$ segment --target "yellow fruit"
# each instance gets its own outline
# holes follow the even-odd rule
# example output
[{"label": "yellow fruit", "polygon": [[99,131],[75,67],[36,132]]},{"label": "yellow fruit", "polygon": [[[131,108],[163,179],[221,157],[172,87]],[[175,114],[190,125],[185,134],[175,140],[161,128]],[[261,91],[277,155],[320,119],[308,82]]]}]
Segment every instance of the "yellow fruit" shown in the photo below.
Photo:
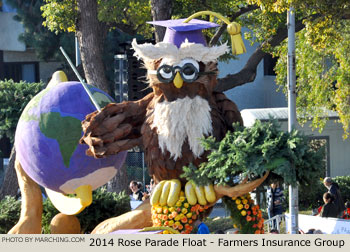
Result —
[{"label": "yellow fruit", "polygon": [[203,205],[207,205],[207,202],[205,198],[204,187],[202,186],[195,185],[194,190],[195,188],[195,191],[198,201],[199,204],[205,206]]},{"label": "yellow fruit", "polygon": [[205,186],[204,187],[205,197],[208,202],[210,203],[214,203],[216,200],[216,195],[212,184],[210,184]]},{"label": "yellow fruit", "polygon": [[190,205],[195,205],[197,203],[197,199],[194,187],[191,181],[188,181],[185,186],[185,193],[187,200]]},{"label": "yellow fruit", "polygon": [[177,201],[178,200],[181,189],[181,184],[180,180],[176,179],[174,179],[170,181],[171,186],[170,187],[169,195],[167,201],[167,205],[171,207],[174,206]]},{"label": "yellow fruit", "polygon": [[159,202],[161,206],[165,206],[167,204],[167,200],[168,198],[171,185],[171,181],[167,180],[169,181],[165,181],[164,186],[163,186],[159,201]]},{"label": "yellow fruit", "polygon": [[159,203],[159,201],[162,191],[162,187],[163,189],[164,184],[166,181],[164,180],[162,181],[156,185],[157,186],[153,189],[150,200],[151,204],[151,205],[155,205]]}]

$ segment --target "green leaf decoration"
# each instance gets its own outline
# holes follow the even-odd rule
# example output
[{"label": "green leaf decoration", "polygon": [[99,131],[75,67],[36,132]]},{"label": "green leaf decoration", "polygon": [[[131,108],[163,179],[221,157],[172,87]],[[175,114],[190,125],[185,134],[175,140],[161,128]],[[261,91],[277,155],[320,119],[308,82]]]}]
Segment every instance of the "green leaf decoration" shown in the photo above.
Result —
[{"label": "green leaf decoration", "polygon": [[211,153],[207,156],[207,162],[202,163],[200,167],[196,167],[192,164],[183,168],[184,172],[182,176],[192,180],[197,184],[202,185],[209,183],[220,184],[232,186],[239,183],[240,179],[247,176],[251,179],[261,176],[268,171],[283,178],[284,182],[289,185],[305,184],[309,184],[313,181],[318,180],[324,167],[323,149],[315,150],[310,146],[308,137],[295,130],[291,132],[285,132],[280,130],[280,126],[277,121],[271,118],[269,122],[263,123],[257,120],[252,127],[243,127],[234,123],[234,132],[227,132],[226,136],[218,143],[213,137],[209,137],[201,141],[204,148]]}]

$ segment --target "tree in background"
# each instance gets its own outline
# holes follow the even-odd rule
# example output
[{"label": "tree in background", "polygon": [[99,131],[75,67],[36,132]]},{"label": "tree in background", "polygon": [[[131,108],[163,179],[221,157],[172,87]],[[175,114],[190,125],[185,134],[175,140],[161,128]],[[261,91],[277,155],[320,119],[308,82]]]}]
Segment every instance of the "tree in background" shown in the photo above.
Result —
[{"label": "tree in background", "polygon": [[105,67],[103,61],[104,50],[106,47],[105,43],[109,31],[118,30],[134,36],[138,30],[150,31],[150,27],[145,26],[145,21],[150,19],[150,15],[140,14],[150,12],[150,7],[147,1],[121,1],[111,0],[107,1],[85,0],[65,0],[61,1],[55,0],[45,0],[46,4],[41,7],[43,17],[45,18],[43,25],[55,33],[66,32],[74,32],[78,38],[80,46],[81,57],[84,71],[87,82],[94,85],[112,95],[113,93],[113,87],[109,82],[106,76]]}]

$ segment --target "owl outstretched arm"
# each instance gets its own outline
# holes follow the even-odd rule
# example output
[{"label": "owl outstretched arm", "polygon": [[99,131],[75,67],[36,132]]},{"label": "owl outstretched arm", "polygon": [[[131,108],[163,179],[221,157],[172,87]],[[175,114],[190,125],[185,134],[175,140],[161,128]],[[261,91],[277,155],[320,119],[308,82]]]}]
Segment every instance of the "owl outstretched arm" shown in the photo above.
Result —
[{"label": "owl outstretched arm", "polygon": [[84,134],[80,141],[81,144],[87,144],[89,148],[86,153],[88,155],[97,158],[102,158],[102,157],[115,154],[119,152],[127,150],[141,144],[141,127],[145,119],[147,105],[153,98],[153,93],[151,93],[142,99],[137,101],[118,103],[119,104],[113,103],[109,104],[101,110],[101,112],[96,111],[86,116],[85,120],[82,123],[82,127]]},{"label": "owl outstretched arm", "polygon": [[227,98],[225,94],[221,93],[214,92],[213,95],[219,110],[221,113],[224,119],[226,126],[228,130],[232,130],[232,124],[235,122],[239,122],[242,126],[243,124],[243,120],[239,111],[236,104],[229,99]]}]

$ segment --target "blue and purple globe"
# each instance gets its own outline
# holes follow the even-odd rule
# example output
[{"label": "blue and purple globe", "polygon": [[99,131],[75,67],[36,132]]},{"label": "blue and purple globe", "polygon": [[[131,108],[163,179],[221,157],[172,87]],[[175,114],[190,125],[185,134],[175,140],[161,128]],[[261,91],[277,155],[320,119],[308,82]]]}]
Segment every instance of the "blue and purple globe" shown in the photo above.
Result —
[{"label": "blue and purple globe", "polygon": [[[63,82],[43,90],[30,101],[24,110],[19,120],[16,131],[15,139],[16,155],[24,170],[35,182],[44,187],[59,192],[67,194],[72,194],[76,188],[82,185],[91,185],[93,190],[103,185],[116,175],[117,171],[124,163],[126,156],[126,151],[106,158],[98,159],[85,155],[88,146],[79,144],[79,140],[83,134],[80,121],[84,120],[86,115],[96,110],[92,102],[80,82]],[[88,86],[98,104],[103,107],[114,100],[109,95],[93,86]]]}]

